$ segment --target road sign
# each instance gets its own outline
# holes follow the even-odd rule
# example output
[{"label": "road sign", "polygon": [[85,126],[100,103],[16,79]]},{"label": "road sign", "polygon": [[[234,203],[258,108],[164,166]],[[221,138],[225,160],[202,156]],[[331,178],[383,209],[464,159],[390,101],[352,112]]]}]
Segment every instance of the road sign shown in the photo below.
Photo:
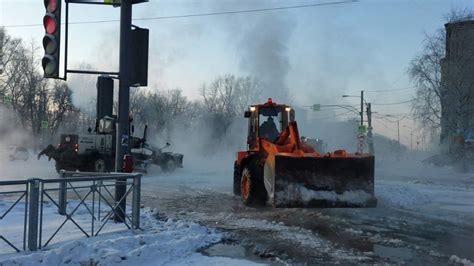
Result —
[{"label": "road sign", "polygon": [[367,127],[364,125],[359,125],[358,128],[358,135],[365,135],[367,132]]},{"label": "road sign", "polygon": [[42,121],[41,122],[41,128],[44,129],[48,129],[49,127],[49,125],[48,121],[44,120]]},{"label": "road sign", "polygon": [[362,150],[365,148],[365,141],[358,141],[358,148]]},{"label": "road sign", "polygon": [[321,105],[319,104],[315,104],[312,106],[312,110],[315,111],[320,111],[321,107]]}]

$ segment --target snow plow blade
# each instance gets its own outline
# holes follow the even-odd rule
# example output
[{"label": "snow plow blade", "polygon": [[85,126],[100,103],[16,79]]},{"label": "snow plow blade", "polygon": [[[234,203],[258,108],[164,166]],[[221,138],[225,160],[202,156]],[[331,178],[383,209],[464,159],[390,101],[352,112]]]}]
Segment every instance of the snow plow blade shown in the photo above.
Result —
[{"label": "snow plow blade", "polygon": [[268,202],[273,206],[278,208],[305,207],[323,208],[328,207],[332,208],[337,207],[375,207],[377,203],[374,193],[374,157],[369,155],[359,155],[344,157],[326,157],[283,155],[275,154],[274,160],[267,160],[264,173],[265,185],[268,195]]}]

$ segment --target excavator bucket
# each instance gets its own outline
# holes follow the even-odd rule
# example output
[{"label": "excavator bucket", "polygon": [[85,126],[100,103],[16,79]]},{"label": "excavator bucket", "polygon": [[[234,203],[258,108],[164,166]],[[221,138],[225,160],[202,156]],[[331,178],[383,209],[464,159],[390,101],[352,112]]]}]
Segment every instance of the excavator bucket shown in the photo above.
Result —
[{"label": "excavator bucket", "polygon": [[369,155],[356,155],[344,157],[307,156],[296,155],[295,154],[276,154],[267,158],[264,169],[264,184],[268,194],[268,202],[275,207],[313,207],[317,208],[332,207],[375,207],[377,202],[374,196],[374,157]]}]

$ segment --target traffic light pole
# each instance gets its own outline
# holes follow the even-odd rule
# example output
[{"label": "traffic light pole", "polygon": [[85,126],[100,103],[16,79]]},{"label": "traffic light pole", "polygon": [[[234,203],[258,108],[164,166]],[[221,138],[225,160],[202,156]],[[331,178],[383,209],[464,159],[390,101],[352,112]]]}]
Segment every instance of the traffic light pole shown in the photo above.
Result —
[{"label": "traffic light pole", "polygon": [[[119,75],[119,92],[118,115],[116,142],[115,171],[122,172],[123,162],[123,157],[128,153],[129,145],[129,99],[131,79],[130,58],[131,45],[132,7],[131,0],[122,0],[120,7],[120,42]],[[115,198],[116,202],[120,202],[118,210],[115,215],[115,221],[120,222],[124,222],[125,218],[125,214],[124,212],[126,204],[125,198],[122,200],[126,192],[126,180],[116,180]]]}]

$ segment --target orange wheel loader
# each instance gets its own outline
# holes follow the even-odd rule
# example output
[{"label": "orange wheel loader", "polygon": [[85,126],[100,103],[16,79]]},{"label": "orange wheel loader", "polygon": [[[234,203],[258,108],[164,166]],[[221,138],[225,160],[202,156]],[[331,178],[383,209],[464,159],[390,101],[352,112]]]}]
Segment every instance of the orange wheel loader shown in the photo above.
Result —
[{"label": "orange wheel loader", "polygon": [[257,105],[251,105],[245,113],[245,117],[248,118],[248,150],[238,152],[234,165],[234,178],[233,189],[235,194],[241,197],[245,205],[254,207],[268,204],[274,207],[376,207],[377,201],[374,195],[374,156],[367,154],[350,154],[343,150],[337,150],[331,153],[320,154],[310,146],[301,142],[293,109],[287,105],[274,103],[270,97],[266,103]]}]

